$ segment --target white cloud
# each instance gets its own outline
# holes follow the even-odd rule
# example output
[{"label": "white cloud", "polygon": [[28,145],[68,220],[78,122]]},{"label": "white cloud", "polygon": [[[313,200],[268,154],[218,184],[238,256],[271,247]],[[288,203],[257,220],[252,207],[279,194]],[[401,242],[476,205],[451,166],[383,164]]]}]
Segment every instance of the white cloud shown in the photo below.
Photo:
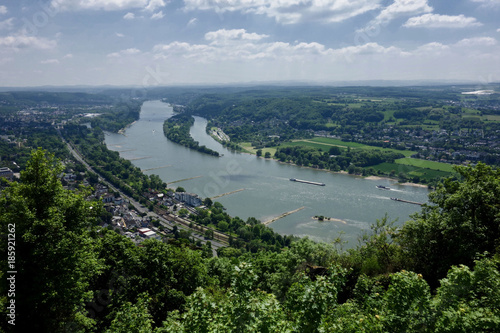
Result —
[{"label": "white cloud", "polygon": [[293,62],[294,61],[309,61],[316,58],[326,61],[341,60],[358,56],[385,55],[391,54],[397,56],[405,54],[400,49],[392,46],[386,47],[373,43],[336,49],[328,48],[324,45],[316,42],[305,43],[267,42],[261,41],[268,36],[254,33],[249,33],[242,29],[222,30],[205,33],[205,38],[209,44],[192,44],[177,41],[167,44],[156,45],[153,50],[156,59],[174,58],[179,59],[189,59],[195,63],[217,63],[221,61],[239,62],[260,60]]},{"label": "white cloud", "polygon": [[186,10],[212,10],[219,13],[239,11],[246,14],[250,13],[264,15],[275,19],[277,22],[285,24],[292,24],[305,21],[340,22],[365,13],[372,10],[379,8],[381,0],[275,0],[184,0]]},{"label": "white cloud", "polygon": [[376,29],[378,26],[385,25],[397,18],[407,16],[411,16],[418,15],[424,13],[428,13],[433,11],[432,7],[428,5],[428,0],[395,0],[392,4],[383,9],[371,22],[369,22],[365,28],[358,30],[359,31],[363,31]]},{"label": "white cloud", "polygon": [[12,29],[13,25],[14,18],[10,18],[3,21],[0,21],[0,30],[8,30]]},{"label": "white cloud", "polygon": [[2,5],[0,5],[0,14],[6,14],[8,11],[6,6]]},{"label": "white cloud", "polygon": [[224,29],[220,29],[220,30],[209,32],[205,34],[205,39],[214,43],[225,42],[232,40],[252,40],[256,41],[270,36],[263,34],[251,33],[247,33],[245,29],[234,29],[228,30]]},{"label": "white cloud", "polygon": [[121,51],[108,54],[107,57],[112,58],[116,58],[129,55],[134,55],[140,53],[140,50],[136,48],[128,48],[130,49],[121,50]]},{"label": "white cloud", "polygon": [[0,50],[5,49],[15,50],[31,48],[40,49],[52,49],[56,47],[57,43],[53,41],[33,36],[17,35],[12,36],[0,37]]},{"label": "white cloud", "polygon": [[495,31],[500,32],[500,28]]},{"label": "white cloud", "polygon": [[165,7],[166,4],[164,0],[150,0],[147,6],[144,8],[145,10],[153,12],[160,8]]},{"label": "white cloud", "polygon": [[73,54],[69,53],[67,54],[64,56],[63,55],[63,59],[69,59],[73,58]]},{"label": "white cloud", "polygon": [[159,12],[152,14],[151,19],[156,20],[158,19],[162,19],[165,15],[164,16],[163,11],[159,11]]},{"label": "white cloud", "polygon": [[42,64],[58,64],[59,62],[59,60],[57,59],[46,59],[48,60],[43,60],[39,62]]},{"label": "white cloud", "polygon": [[497,44],[497,40],[491,37],[474,37],[476,38],[471,38],[463,39],[456,43],[455,46],[462,47],[466,47],[477,46],[475,47],[482,46],[492,46]]},{"label": "white cloud", "polygon": [[126,37],[125,36],[125,35],[121,33],[115,33],[116,36],[120,38]]},{"label": "white cloud", "polygon": [[187,24],[187,26],[192,26],[197,25],[195,24],[199,21],[198,20],[197,18],[192,18],[192,20],[191,18]]},{"label": "white cloud", "polygon": [[129,12],[123,16],[124,19],[131,20],[135,18],[135,14],[130,12]]},{"label": "white cloud", "polygon": [[410,28],[458,28],[475,27],[483,25],[473,17],[466,17],[463,15],[454,16],[435,14],[425,14],[420,16],[411,18],[402,26]]},{"label": "white cloud", "polygon": [[141,8],[149,11],[153,11],[161,7],[165,6],[165,2],[162,0],[52,0],[51,5],[54,9],[63,11],[68,10],[96,10],[115,11],[136,8]]},{"label": "white cloud", "polygon": [[450,48],[450,47],[441,43],[437,42],[431,42],[418,47],[414,52],[414,54],[423,55],[438,55],[451,49]]}]

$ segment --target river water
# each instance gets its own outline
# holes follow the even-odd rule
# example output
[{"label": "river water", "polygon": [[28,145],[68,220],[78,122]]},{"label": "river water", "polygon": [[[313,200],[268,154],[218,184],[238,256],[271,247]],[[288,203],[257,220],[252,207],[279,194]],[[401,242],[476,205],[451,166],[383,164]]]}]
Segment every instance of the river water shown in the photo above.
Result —
[{"label": "river water", "polygon": [[[170,105],[157,101],[148,101],[143,104],[139,120],[125,130],[124,134],[106,134],[106,143],[109,149],[119,151],[121,157],[130,160],[147,174],[157,174],[167,183],[190,178],[190,179],[168,185],[172,187],[182,186],[189,192],[197,193],[202,197],[213,197],[236,190],[245,189],[240,191],[214,199],[224,205],[231,216],[238,216],[243,219],[254,217],[263,221],[267,221],[287,212],[303,207],[300,211],[295,212],[268,225],[277,232],[284,235],[308,236],[313,239],[328,242],[332,241],[342,233],[342,238],[348,242],[347,247],[355,246],[357,237],[372,224],[387,214],[391,220],[397,219],[397,225],[409,220],[410,215],[420,210],[420,206],[396,201],[389,199],[393,197],[415,202],[427,202],[428,189],[420,187],[399,185],[394,181],[386,179],[376,180],[294,166],[260,158],[253,155],[232,152],[225,148],[205,133],[206,122],[205,118],[195,117],[195,123],[191,130],[191,135],[201,144],[222,153],[223,157],[218,158],[194,151],[167,140],[163,133],[163,121],[174,114]],[[293,178],[325,183],[325,187],[289,181]],[[332,219],[321,222],[312,218],[316,215],[323,215]],[[391,187],[390,191],[375,188],[378,184]]]}]

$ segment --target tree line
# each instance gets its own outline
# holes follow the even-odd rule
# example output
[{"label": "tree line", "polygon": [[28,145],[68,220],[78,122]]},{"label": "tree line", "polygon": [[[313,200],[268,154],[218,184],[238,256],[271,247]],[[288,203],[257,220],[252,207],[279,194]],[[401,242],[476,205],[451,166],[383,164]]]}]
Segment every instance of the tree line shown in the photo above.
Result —
[{"label": "tree line", "polygon": [[397,159],[405,156],[400,153],[390,151],[370,150],[358,150],[344,149],[334,146],[327,151],[303,146],[293,146],[291,147],[277,147],[274,157],[278,159],[282,162],[290,162],[300,166],[307,166],[334,171],[338,171],[345,170],[352,174],[352,173],[368,175],[369,174],[376,174],[376,170],[367,168],[384,162],[393,163]]}]

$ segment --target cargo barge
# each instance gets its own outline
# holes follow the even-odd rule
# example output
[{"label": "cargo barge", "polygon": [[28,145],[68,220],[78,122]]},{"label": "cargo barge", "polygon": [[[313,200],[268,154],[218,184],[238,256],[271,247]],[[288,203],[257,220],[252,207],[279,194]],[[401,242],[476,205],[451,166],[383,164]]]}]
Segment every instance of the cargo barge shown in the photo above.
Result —
[{"label": "cargo barge", "polygon": [[325,184],[323,183],[316,182],[304,180],[302,180],[294,178],[290,178],[290,181],[304,183],[314,185],[321,186],[325,186]]},{"label": "cargo barge", "polygon": [[392,197],[390,199],[395,201],[407,203],[412,204],[418,205],[422,206],[423,204],[424,203],[420,203],[406,200]]}]

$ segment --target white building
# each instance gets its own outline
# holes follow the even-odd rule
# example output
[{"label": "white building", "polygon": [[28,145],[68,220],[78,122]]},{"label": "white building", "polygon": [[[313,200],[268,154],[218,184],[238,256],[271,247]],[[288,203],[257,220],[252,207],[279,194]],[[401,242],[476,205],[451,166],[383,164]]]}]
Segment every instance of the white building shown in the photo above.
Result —
[{"label": "white building", "polygon": [[175,195],[175,199],[194,207],[201,206],[202,202],[201,198],[196,194],[189,193],[185,192],[176,192]]},{"label": "white building", "polygon": [[1,167],[0,170],[0,177],[3,177],[8,179],[11,180],[13,179],[13,172],[10,168],[6,167]]}]

